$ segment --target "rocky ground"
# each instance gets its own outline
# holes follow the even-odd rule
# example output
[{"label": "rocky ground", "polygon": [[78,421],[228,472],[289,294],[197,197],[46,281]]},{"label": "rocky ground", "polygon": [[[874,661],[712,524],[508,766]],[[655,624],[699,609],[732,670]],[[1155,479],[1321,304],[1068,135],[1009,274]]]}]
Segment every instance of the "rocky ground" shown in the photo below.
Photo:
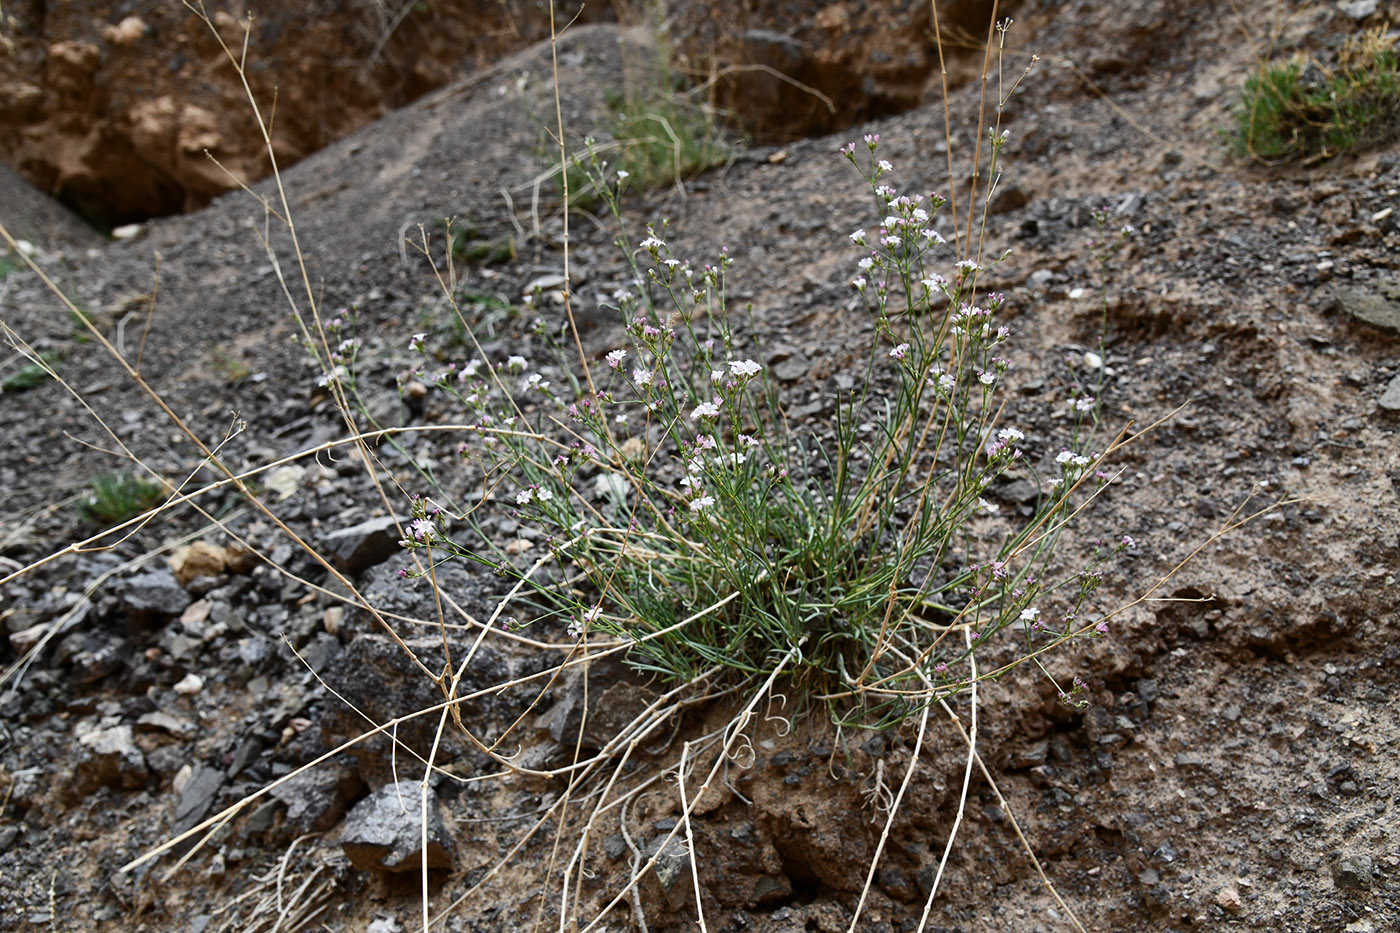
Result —
[{"label": "rocky ground", "polygon": [[[1015,392],[1006,414],[1043,450],[1063,435],[1063,397],[1076,378],[1102,367],[1106,430],[1146,425],[1187,406],[1117,456],[1124,473],[1085,523],[1084,536],[1131,534],[1139,548],[1109,582],[1125,604],[1200,549],[1150,600],[1114,618],[1110,636],[1055,657],[1056,671],[1088,682],[1089,707],[1068,710],[1037,677],[1013,675],[982,693],[979,748],[1003,798],[976,779],[929,930],[1073,930],[1015,837],[1013,817],[1064,901],[1087,930],[1383,931],[1400,922],[1396,575],[1400,567],[1400,214],[1400,161],[1392,148],[1309,166],[1264,167],[1224,157],[1218,140],[1235,89],[1278,24],[1280,48],[1324,50],[1377,18],[1360,4],[1258,10],[1246,21],[1199,3],[1144,0],[1125,6],[1022,4],[1008,42],[1007,76],[1042,56],[1007,108],[1006,172],[988,224],[987,256],[1011,250],[985,285],[1007,293]],[[336,747],[376,723],[432,705],[440,694],[366,611],[345,602],[352,586],[430,666],[442,663],[436,605],[425,581],[401,582],[397,533],[361,462],[346,451],[298,459],[259,476],[250,499],[225,488],[100,550],[84,549],[4,579],[0,657],[0,925],[17,929],[402,930],[421,922],[418,827],[401,806],[396,780],[416,782],[436,724],[404,723],[396,756],[382,738],[279,784],[239,813],[174,873],[183,845],[128,872],[120,867]],[[0,218],[168,407],[164,412],[30,272],[7,260],[0,315],[17,338],[56,356],[63,380],[0,395],[1,573],[10,574],[98,531],[75,511],[94,475],[119,467],[118,440],[172,483],[215,479],[199,453],[247,422],[218,454],[235,471],[262,466],[346,434],[298,343],[285,291],[306,307],[288,236],[248,193],[227,194],[199,212],[145,223],[133,240],[105,242],[14,182],[0,192]],[[413,362],[408,335],[425,331],[455,359],[442,292],[416,241],[441,258],[444,217],[493,247],[463,260],[457,292],[491,358],[544,356],[521,300],[562,273],[563,220],[545,160],[553,101],[547,48],[534,48],[425,97],[306,158],[283,177],[314,297],[324,309],[358,305],[367,406],[382,420],[425,426],[461,418],[436,395],[405,405],[395,381]],[[669,216],[672,247],[700,262],[728,246],[736,299],[754,304],[753,350],[780,380],[790,414],[820,430],[874,332],[849,284],[858,257],[846,234],[879,223],[839,144],[876,132],[903,191],[948,190],[941,101],[828,136],[752,148],[685,186],[628,198],[630,223]],[[902,779],[916,741],[912,726],[875,736],[838,735],[820,713],[762,720],[728,787],[691,822],[711,930],[846,930],[881,828],[877,786]],[[560,795],[560,783],[525,777],[474,783],[490,763],[456,738],[440,750],[429,851],[431,902],[449,931],[559,926],[548,870],[558,821],[551,820],[498,875],[487,873]],[[862,915],[861,930],[914,930],[958,803],[966,749],[955,728],[935,717]],[[681,812],[674,785],[659,784],[601,833],[582,897],[595,911],[625,882],[637,853],[662,852],[639,909],[649,930],[692,929],[695,907],[684,860],[662,844]],[[491,736],[525,713],[520,746],[539,766],[568,762],[584,702],[600,734],[660,688],[600,664],[586,694],[575,677],[534,706],[528,688],[477,698],[463,716]],[[648,60],[644,34],[596,25],[573,30],[560,49],[564,121],[576,134],[595,129],[627,62]],[[573,302],[587,353],[601,356],[619,335],[600,303],[628,278],[607,226],[576,215],[569,224]],[[470,669],[468,686],[484,688],[548,668],[564,633],[548,626],[491,637]],[[1109,264],[1106,355],[1089,240],[1097,208],[1138,232]],[[438,584],[471,617],[489,615],[498,581],[454,566]],[[970,153],[978,86],[952,94],[954,153]],[[734,711],[719,700],[676,721],[681,739],[706,735]],[[404,443],[447,475],[456,439],[423,433]],[[402,456],[379,447],[380,476],[407,481]],[[674,760],[675,747],[641,749],[640,768]],[[641,927],[625,902],[599,928]],[[1022,486],[994,490],[1005,511],[1024,507]],[[1258,519],[1212,540],[1240,507]],[[465,623],[450,636],[457,657],[477,634]],[[496,526],[528,549],[529,528]]]}]

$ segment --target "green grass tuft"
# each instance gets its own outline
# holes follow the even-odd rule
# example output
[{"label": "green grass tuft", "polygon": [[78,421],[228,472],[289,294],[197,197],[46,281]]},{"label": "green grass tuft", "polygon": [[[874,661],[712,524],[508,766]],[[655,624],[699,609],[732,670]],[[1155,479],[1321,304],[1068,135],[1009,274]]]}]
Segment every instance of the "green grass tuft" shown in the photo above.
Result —
[{"label": "green grass tuft", "polygon": [[163,493],[162,487],[141,477],[130,471],[118,471],[98,476],[91,480],[89,494],[79,503],[78,510],[83,519],[100,525],[113,526],[127,521],[146,511],[158,502]]},{"label": "green grass tuft", "polygon": [[1338,53],[1336,64],[1330,68],[1300,59],[1269,65],[1247,79],[1234,109],[1235,128],[1230,138],[1230,148],[1236,155],[1273,162],[1301,159],[1311,162],[1326,160],[1351,149],[1388,142],[1400,137],[1400,58],[1396,49],[1396,38],[1378,31],[1362,35],[1348,42]]}]

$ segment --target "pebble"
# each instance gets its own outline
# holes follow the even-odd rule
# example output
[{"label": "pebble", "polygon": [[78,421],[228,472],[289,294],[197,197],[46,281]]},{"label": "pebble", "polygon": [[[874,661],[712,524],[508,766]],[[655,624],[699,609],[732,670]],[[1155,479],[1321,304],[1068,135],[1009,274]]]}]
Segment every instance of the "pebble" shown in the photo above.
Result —
[{"label": "pebble", "polygon": [[200,692],[204,686],[204,682],[202,678],[193,673],[189,673],[173,686],[173,690],[178,694],[184,696],[189,696]]},{"label": "pebble", "polygon": [[1237,913],[1242,909],[1243,905],[1241,897],[1237,889],[1232,886],[1226,886],[1217,893],[1215,903],[1228,913]]},{"label": "pebble", "polygon": [[1383,409],[1391,411],[1400,411],[1400,375],[1397,375],[1389,384],[1378,400],[1378,405]]},{"label": "pebble", "polygon": [[1373,861],[1368,854],[1339,854],[1332,863],[1331,870],[1334,884],[1338,887],[1363,889],[1370,887],[1372,883]]}]

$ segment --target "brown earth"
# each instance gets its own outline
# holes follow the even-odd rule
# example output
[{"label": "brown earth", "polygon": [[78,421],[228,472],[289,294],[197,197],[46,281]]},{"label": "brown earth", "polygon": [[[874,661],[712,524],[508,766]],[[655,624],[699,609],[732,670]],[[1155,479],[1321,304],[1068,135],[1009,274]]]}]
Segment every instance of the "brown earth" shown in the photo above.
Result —
[{"label": "brown earth", "polygon": [[[1322,50],[1367,24],[1331,7],[1255,6],[1246,21],[1185,0],[1142,0],[1128,5],[1024,4],[1009,38],[1008,84],[1034,52],[1042,59],[1007,107],[1008,145],[985,254],[1010,253],[985,284],[1008,295],[1015,392],[1004,415],[1043,453],[1063,435],[1063,398],[1098,350],[1102,314],[1087,244],[1096,207],[1138,232],[1109,265],[1104,427],[1144,426],[1188,406],[1119,455],[1122,470],[1067,549],[1130,533],[1139,547],[1104,587],[1125,604],[1195,554],[1150,600],[1113,619],[1109,636],[1052,657],[1053,672],[1088,682],[1088,708],[1065,708],[1042,679],[1016,672],[981,691],[978,748],[1005,802],[975,773],[929,930],[1073,930],[1017,841],[1013,817],[1050,880],[1087,930],[1384,931],[1400,922],[1396,575],[1400,565],[1400,418],[1387,398],[1400,374],[1395,302],[1400,164],[1394,151],[1366,152],[1312,167],[1261,167],[1220,154],[1232,94],[1279,26],[1276,48]],[[332,835],[310,837],[399,765],[375,748],[325,771],[321,810],[307,814],[312,788],[234,821],[180,873],[115,870],[190,823],[313,758],[348,721],[342,703],[306,674],[279,634],[335,689],[379,718],[431,703],[431,690],[360,614],[269,569],[227,570],[173,600],[205,600],[217,632],[183,608],[160,610],[134,572],[161,566],[154,548],[206,526],[175,516],[106,554],[70,557],[6,583],[0,613],[10,634],[59,622],[67,627],[0,699],[0,830],[0,915],[19,929],[271,929],[280,880],[284,906],[327,908],[316,920],[341,931],[421,925],[416,884],[351,868]],[[448,422],[461,414],[440,401],[401,410],[394,387],[412,331],[448,334],[430,265],[407,243],[451,216],[511,250],[466,262],[461,294],[493,356],[542,354],[525,317],[490,313],[493,297],[518,304],[527,283],[562,270],[563,219],[536,152],[553,109],[547,49],[534,48],[429,96],[308,157],[284,176],[314,295],[324,308],[359,304],[370,408],[386,416]],[[236,410],[249,424],[222,455],[236,468],[264,463],[344,433],[291,334],[279,272],[301,296],[282,231],[263,250],[264,210],[236,192],[193,214],[147,223],[138,239],[96,247],[54,234],[59,219],[28,224],[38,257],[203,440],[216,444]],[[755,304],[754,356],[783,361],[787,408],[819,434],[874,330],[849,285],[858,256],[845,235],[879,223],[839,144],[875,131],[904,191],[948,190],[942,105],[934,103],[838,135],[753,150],[686,187],[628,199],[630,224],[668,215],[677,253],[704,258],[730,247],[735,299]],[[691,820],[709,930],[847,930],[883,827],[885,792],[899,789],[916,743],[914,723],[882,735],[835,733],[822,709],[767,706],[724,782]],[[2,396],[0,481],[9,496],[0,556],[23,565],[84,534],[66,503],[115,460],[93,449],[113,444],[67,394],[51,384]],[[144,459],[175,480],[199,465],[191,446],[24,270],[0,282],[4,321],[38,349],[62,353],[62,375]],[[933,716],[858,929],[915,930],[961,795],[967,745],[942,713]],[[465,895],[562,789],[556,781],[436,785],[456,837],[457,867],[432,879],[434,911]],[[552,823],[498,875],[446,917],[451,931],[556,927]],[[374,513],[376,499],[355,462],[320,460],[263,495],[273,512],[313,543]],[[646,57],[637,35],[602,26],[576,30],[561,49],[564,120],[573,133],[597,130],[626,56]],[[681,814],[675,784],[659,783],[601,833],[581,895],[594,912],[625,884],[634,853],[666,836]],[[590,355],[615,347],[619,331],[598,306],[628,278],[606,227],[576,216],[569,227],[573,300]],[[695,928],[691,883],[680,859],[643,885],[640,911],[650,931]],[[324,578],[273,526],[227,495],[223,523],[292,574]],[[355,569],[353,579],[381,610],[434,620],[432,594],[396,580],[396,561]],[[523,741],[531,762],[566,762],[574,748],[565,697]],[[539,670],[549,653],[495,638],[485,682]],[[439,582],[470,612],[489,611],[496,581],[455,568]],[[611,704],[594,710],[616,723],[655,688],[601,671]],[[954,155],[972,152],[975,84],[952,97]],[[532,698],[507,694],[473,710],[485,733],[497,734]],[[708,735],[734,712],[717,701],[676,722],[677,741]],[[676,745],[639,752],[643,775],[677,758]],[[464,746],[444,751],[458,775],[486,766]],[[455,442],[423,440],[414,454],[447,464]],[[606,915],[604,929],[641,928],[627,902]],[[1257,507],[1263,515],[1217,540],[1214,531]],[[1006,512],[1023,504],[1011,486],[994,492]],[[404,693],[388,695],[398,657]],[[202,688],[173,690],[192,672]]]},{"label": "brown earth", "polygon": [[[381,2],[207,5],[203,8],[218,31],[204,27],[194,9],[175,2],[83,0],[55,5],[38,2],[11,4],[0,20],[0,156],[32,183],[100,225],[112,226],[203,207],[213,196],[267,176],[272,165],[241,81],[220,46],[257,48],[248,73],[249,89],[265,108],[277,162],[282,169],[425,94],[549,35],[548,6],[515,0],[404,4],[395,9]],[[666,22],[676,75],[759,141],[783,141],[835,130],[918,105],[928,94],[937,64],[929,7],[907,0],[876,3],[749,4],[723,7],[674,2],[649,15]],[[954,85],[974,77],[981,48],[995,5],[987,0],[961,0],[942,10],[942,26],[951,37],[949,64]],[[635,21],[644,18],[635,4],[610,2],[559,6],[558,22]]]},{"label": "brown earth", "polygon": [[[266,109],[277,162],[284,168],[410,101],[549,35],[548,6],[514,0],[476,0],[450,3],[308,2],[289,4],[210,4],[204,7],[219,33],[202,26],[193,10],[178,2],[113,3],[102,0],[56,3],[33,0],[6,5],[0,25],[0,157],[36,185],[98,222],[115,225],[198,208],[241,181],[256,181],[270,173],[270,161],[243,87],[219,43],[241,50],[245,37],[257,53],[247,73],[252,92]],[[573,3],[559,7],[561,20],[612,18],[610,5]]]}]

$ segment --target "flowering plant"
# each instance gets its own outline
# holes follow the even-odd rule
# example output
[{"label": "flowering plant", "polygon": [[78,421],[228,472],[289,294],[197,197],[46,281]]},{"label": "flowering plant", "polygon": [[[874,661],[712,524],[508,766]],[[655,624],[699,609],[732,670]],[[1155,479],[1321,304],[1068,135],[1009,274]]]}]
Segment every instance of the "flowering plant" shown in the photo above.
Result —
[{"label": "flowering plant", "polygon": [[[1006,632],[1017,632],[1017,660],[1034,659],[1051,643],[1104,633],[1104,625],[1083,625],[1079,615],[1109,556],[1131,542],[1098,549],[1082,572],[1050,580],[1050,555],[1073,509],[1074,493],[1106,482],[1091,444],[1098,406],[1087,394],[1070,398],[1071,428],[1060,448],[1032,444],[1023,429],[1000,422],[1011,329],[1001,321],[1007,298],[978,288],[982,266],[973,258],[954,259],[937,225],[942,196],[900,194],[871,134],[863,162],[854,143],[841,150],[868,183],[880,221],[876,233],[857,230],[849,238],[861,251],[852,283],[876,327],[860,388],[836,400],[830,434],[818,441],[785,418],[776,384],[736,331],[725,299],[731,256],[697,266],[679,257],[655,225],[631,249],[614,181],[594,153],[588,167],[620,226],[634,286],[612,295],[626,339],[577,369],[560,360],[567,385],[557,386],[518,354],[496,364],[480,357],[431,378],[470,412],[475,437],[458,451],[479,474],[483,502],[504,503],[510,521],[529,525],[545,541],[546,557],[504,550],[481,527],[482,505],[456,516],[476,532],[467,544],[420,508],[405,547],[430,549],[430,561],[467,556],[515,579],[515,601],[531,603],[533,620],[558,619],[571,639],[598,633],[630,641],[633,664],[684,681],[716,668],[744,677],[768,676],[778,661],[826,701],[837,721],[891,723],[972,682],[949,671]],[[1034,507],[1020,524],[997,518],[996,489],[1011,470],[1030,477],[1040,489]],[[1055,620],[1041,604],[1053,589],[1078,587],[1065,612]],[[420,334],[411,346],[437,367]]]}]

